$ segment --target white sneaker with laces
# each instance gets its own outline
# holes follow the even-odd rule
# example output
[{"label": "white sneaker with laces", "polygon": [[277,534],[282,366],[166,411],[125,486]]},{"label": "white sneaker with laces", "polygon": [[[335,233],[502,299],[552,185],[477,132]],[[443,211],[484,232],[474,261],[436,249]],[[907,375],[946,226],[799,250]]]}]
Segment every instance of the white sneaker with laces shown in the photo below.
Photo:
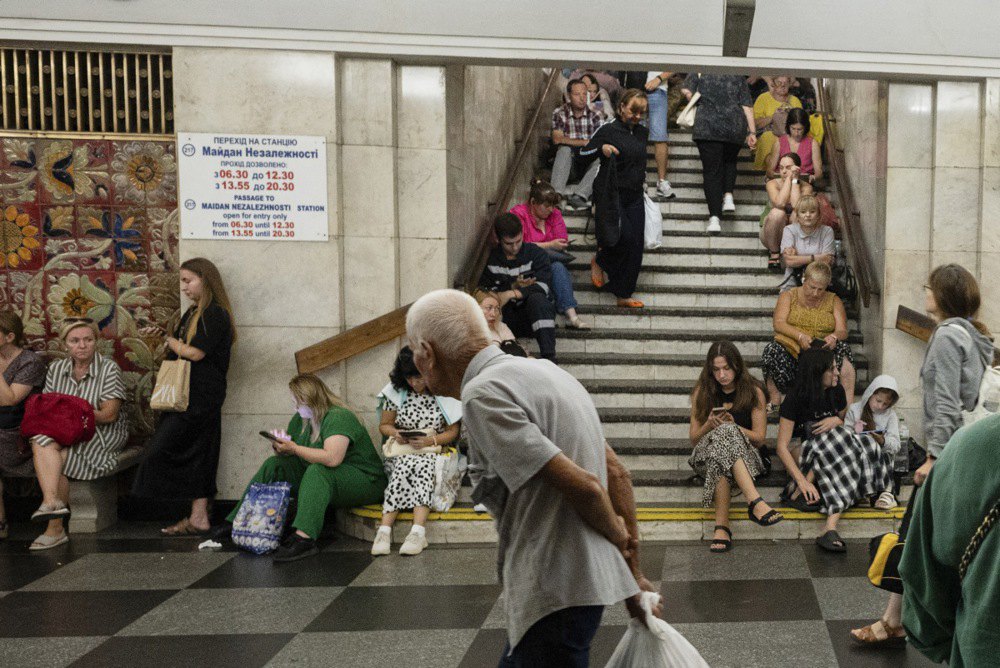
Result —
[{"label": "white sneaker with laces", "polygon": [[660,180],[657,185],[657,193],[661,196],[668,199],[673,198],[677,195],[673,190],[669,181],[667,180]]},{"label": "white sneaker with laces", "polygon": [[389,555],[391,551],[391,531],[377,531],[371,550],[371,554],[374,556],[378,556]]},{"label": "white sneaker with laces", "polygon": [[402,545],[399,551],[400,555],[414,556],[420,554],[428,545],[425,534],[421,534],[411,531],[407,536]]},{"label": "white sneaker with laces", "polygon": [[725,193],[722,206],[722,212],[735,212],[736,209],[732,193]]},{"label": "white sneaker with laces", "polygon": [[721,232],[721,228],[720,219],[715,216],[710,216],[706,231],[711,234],[717,234]]}]

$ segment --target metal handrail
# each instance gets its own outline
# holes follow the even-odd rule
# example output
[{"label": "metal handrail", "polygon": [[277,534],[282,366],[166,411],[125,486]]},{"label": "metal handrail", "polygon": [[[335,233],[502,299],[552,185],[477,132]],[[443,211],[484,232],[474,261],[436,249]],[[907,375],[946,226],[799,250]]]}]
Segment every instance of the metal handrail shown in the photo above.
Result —
[{"label": "metal handrail", "polygon": [[848,258],[857,279],[862,302],[865,307],[870,306],[871,295],[881,294],[880,281],[876,274],[869,245],[867,241],[858,206],[848,177],[843,148],[840,144],[837,129],[836,118],[833,114],[826,79],[819,79],[818,91],[824,129],[824,139],[823,146],[832,184],[836,190],[843,215],[843,229],[850,252]]}]

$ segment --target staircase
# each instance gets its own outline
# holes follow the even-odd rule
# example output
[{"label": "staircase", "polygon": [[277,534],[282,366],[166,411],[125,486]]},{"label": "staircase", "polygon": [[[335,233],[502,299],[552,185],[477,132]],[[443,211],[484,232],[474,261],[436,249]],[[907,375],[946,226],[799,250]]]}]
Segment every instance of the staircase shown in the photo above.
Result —
[{"label": "staircase", "polygon": [[[645,540],[700,539],[712,536],[714,509],[701,508],[702,485],[686,462],[692,448],[688,438],[689,398],[711,342],[725,337],[737,344],[753,374],[760,378],[760,353],[773,336],[772,313],[781,276],[766,271],[767,254],[758,239],[759,217],[766,198],[761,174],[750,169],[752,158],[746,150],[741,154],[735,198],[736,212],[723,217],[722,234],[710,236],[705,232],[708,214],[702,189],[701,164],[689,132],[671,130],[669,177],[677,197],[670,200],[659,199],[664,218],[663,248],[646,252],[635,297],[647,305],[641,310],[618,308],[612,295],[595,290],[589,279],[589,261],[596,249],[592,222],[585,232],[587,213],[563,212],[572,243],[570,249],[580,260],[571,265],[580,317],[593,328],[588,331],[557,329],[557,355],[561,366],[585,384],[599,411],[608,441],[632,473],[642,535]],[[488,515],[473,512],[467,486],[455,507],[447,514],[432,515],[427,535],[432,542],[493,541],[496,537]],[[784,508],[785,521],[775,527],[761,528],[747,519],[745,498],[734,497],[731,514],[735,538],[814,538],[822,524],[822,516]],[[867,537],[892,530],[902,515],[902,509],[886,512],[860,507],[846,512],[838,530],[844,537]],[[381,510],[375,506],[342,513],[339,527],[354,535],[371,538]],[[776,504],[786,476],[776,455],[772,455],[774,472],[757,482],[759,491],[769,503]],[[858,394],[865,388],[869,375],[860,334],[852,319],[850,340],[858,369]],[[652,193],[657,173],[650,148],[647,185]],[[777,424],[768,425],[768,442],[773,454]],[[394,529],[401,540],[410,527],[401,520]],[[521,342],[530,350],[538,350],[533,339]]]}]

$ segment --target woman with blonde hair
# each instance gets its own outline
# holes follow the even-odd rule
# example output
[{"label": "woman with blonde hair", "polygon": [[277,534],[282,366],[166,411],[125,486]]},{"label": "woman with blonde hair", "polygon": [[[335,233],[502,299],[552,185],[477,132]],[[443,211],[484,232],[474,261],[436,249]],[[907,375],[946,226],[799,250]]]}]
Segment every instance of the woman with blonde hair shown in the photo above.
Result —
[{"label": "woman with blonde hair", "polygon": [[[46,373],[45,362],[33,351],[24,348],[23,322],[15,312],[0,310],[0,476],[29,477],[34,475],[31,453],[23,451],[20,426],[24,413],[24,405],[28,396],[41,390],[45,383]],[[0,540],[7,538],[9,530],[3,502],[3,485],[0,477]]]},{"label": "woman with blonde hair", "polygon": [[69,515],[69,479],[91,480],[110,475],[117,465],[117,455],[125,446],[128,439],[128,428],[122,407],[126,397],[121,370],[113,360],[97,352],[100,331],[92,319],[78,318],[64,321],[59,336],[68,356],[53,363],[48,370],[43,391],[72,395],[84,399],[94,407],[96,432],[90,441],[65,448],[49,436],[39,435],[31,438],[34,466],[43,497],[42,503],[32,516],[32,522],[48,522],[47,530],[28,547],[33,551],[50,549],[69,541],[63,522]]},{"label": "woman with blonde hair", "polygon": [[512,341],[516,339],[512,331],[502,320],[501,300],[497,293],[489,291],[477,290],[473,295],[482,310],[488,324],[491,342],[498,345],[506,341]]},{"label": "woman with blonde hair", "polygon": [[819,201],[812,195],[801,195],[795,207],[796,221],[783,228],[780,247],[781,261],[785,269],[785,276],[780,289],[783,292],[801,285],[804,268],[812,262],[822,262],[832,267],[835,260],[835,235],[833,229],[820,223]]},{"label": "woman with blonde hair", "polygon": [[[270,445],[276,454],[265,460],[249,483],[289,482],[297,502],[296,516],[290,525],[295,529],[275,552],[274,561],[283,562],[298,560],[319,553],[316,541],[322,529],[327,508],[347,508],[381,502],[387,482],[381,460],[366,429],[352,411],[314,374],[299,374],[288,384],[297,410],[287,425],[287,436],[275,433]],[[231,523],[235,518],[239,508],[239,503],[226,519]]]},{"label": "woman with blonde hair", "polygon": [[[206,258],[194,258],[183,262],[180,271],[181,292],[193,303],[182,316],[173,336],[166,336],[167,360],[185,359],[190,362],[189,406],[184,412],[164,412],[147,447],[148,454],[137,473],[133,494],[139,497],[192,501],[190,514],[172,526],[161,530],[165,536],[200,535],[210,530],[209,502],[216,494],[216,479],[221,443],[222,406],[225,400],[231,349],[236,340],[231,304],[218,269]],[[153,333],[153,328],[147,328],[143,333]]]}]

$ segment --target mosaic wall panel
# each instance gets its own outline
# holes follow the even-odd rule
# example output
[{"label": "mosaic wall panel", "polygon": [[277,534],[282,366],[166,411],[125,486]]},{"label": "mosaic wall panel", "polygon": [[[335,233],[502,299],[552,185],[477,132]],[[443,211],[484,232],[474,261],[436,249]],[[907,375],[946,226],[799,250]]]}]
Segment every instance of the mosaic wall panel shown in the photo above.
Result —
[{"label": "mosaic wall panel", "polygon": [[65,318],[87,316],[97,320],[101,331],[100,350],[115,359],[124,371],[130,394],[129,411],[137,436],[152,429],[148,398],[163,351],[163,339],[143,336],[139,331],[150,324],[170,329],[177,320],[179,310],[176,190],[176,170],[173,142],[12,138],[0,139],[0,307],[15,310],[22,318],[31,349],[44,351],[51,360],[63,356],[56,336]]}]

